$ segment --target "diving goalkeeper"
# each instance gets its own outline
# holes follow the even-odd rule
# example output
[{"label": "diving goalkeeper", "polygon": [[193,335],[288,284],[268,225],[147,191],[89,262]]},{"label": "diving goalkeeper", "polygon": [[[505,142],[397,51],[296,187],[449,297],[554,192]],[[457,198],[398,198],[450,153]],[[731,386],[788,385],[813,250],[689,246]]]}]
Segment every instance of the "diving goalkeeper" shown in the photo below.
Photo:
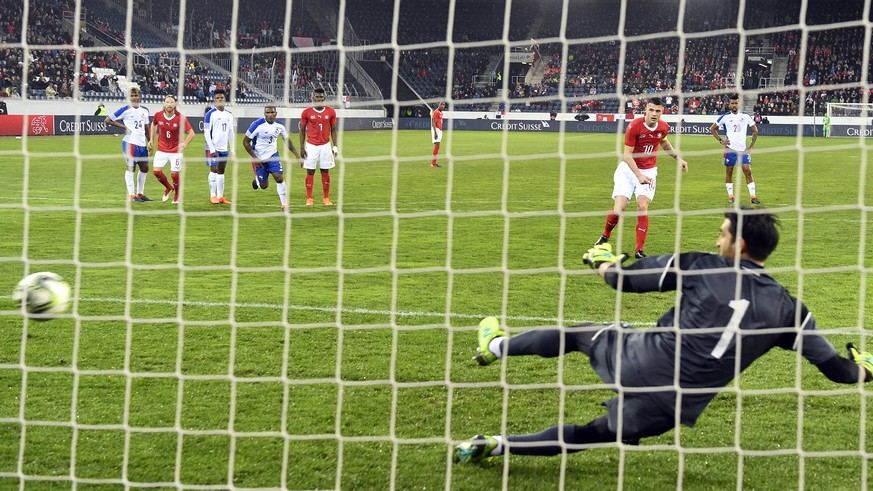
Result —
[{"label": "diving goalkeeper", "polygon": [[[476,462],[506,453],[544,456],[581,451],[596,443],[621,442],[635,444],[642,438],[659,435],[673,429],[678,421],[692,427],[712,399],[745,368],[774,347],[797,351],[832,381],[849,385],[872,380],[873,356],[848,344],[848,358],[841,357],[833,346],[822,336],[810,311],[764,270],[764,262],[778,244],[778,219],[769,213],[745,210],[726,213],[717,242],[718,254],[690,253],[646,257],[627,267],[617,266],[628,257],[613,254],[608,243],[593,247],[583,257],[584,262],[596,268],[606,283],[627,293],[682,290],[679,308],[673,307],[658,319],[657,328],[639,331],[626,324],[587,324],[570,328],[534,329],[509,338],[494,317],[485,318],[479,325],[477,362],[486,366],[504,356],[537,355],[550,358],[577,351],[587,355],[595,372],[620,395],[605,402],[607,413],[584,425],[566,424],[528,435],[490,436],[479,435],[455,447],[456,462]],[[680,351],[678,371],[675,365],[677,347]]]}]

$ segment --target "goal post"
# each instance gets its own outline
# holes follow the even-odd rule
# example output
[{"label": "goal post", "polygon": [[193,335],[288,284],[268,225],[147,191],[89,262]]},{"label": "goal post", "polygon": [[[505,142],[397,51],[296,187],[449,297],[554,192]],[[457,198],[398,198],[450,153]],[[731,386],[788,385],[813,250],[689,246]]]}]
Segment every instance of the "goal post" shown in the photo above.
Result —
[{"label": "goal post", "polygon": [[862,137],[866,138],[873,137],[873,103],[862,103],[827,103],[826,119],[823,120],[824,137],[844,137],[855,138]]}]

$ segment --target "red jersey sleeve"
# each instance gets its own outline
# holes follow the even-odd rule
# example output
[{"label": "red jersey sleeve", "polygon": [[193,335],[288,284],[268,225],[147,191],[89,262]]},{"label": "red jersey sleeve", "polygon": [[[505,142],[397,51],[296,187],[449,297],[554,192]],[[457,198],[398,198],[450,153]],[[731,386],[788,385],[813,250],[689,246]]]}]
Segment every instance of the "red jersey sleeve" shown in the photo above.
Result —
[{"label": "red jersey sleeve", "polygon": [[193,128],[189,121],[186,117],[182,116],[182,117],[185,122],[185,129],[186,133],[189,132],[193,132]]},{"label": "red jersey sleeve", "polygon": [[632,121],[628,126],[626,130],[625,139],[625,145],[631,147],[635,147],[637,143],[637,138],[639,135],[639,121],[641,121],[641,118],[637,118]]},{"label": "red jersey sleeve", "polygon": [[302,112],[300,123],[300,127],[303,128],[307,127],[308,123],[310,109],[308,108]]}]

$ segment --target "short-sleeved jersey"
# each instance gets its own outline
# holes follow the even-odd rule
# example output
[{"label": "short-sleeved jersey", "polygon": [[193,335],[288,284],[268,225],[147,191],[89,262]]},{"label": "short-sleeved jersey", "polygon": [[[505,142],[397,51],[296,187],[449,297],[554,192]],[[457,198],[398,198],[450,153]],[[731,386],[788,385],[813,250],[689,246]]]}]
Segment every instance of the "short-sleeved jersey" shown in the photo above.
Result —
[{"label": "short-sleeved jersey", "polygon": [[331,125],[336,125],[336,112],[331,107],[325,106],[319,110],[309,106],[303,110],[303,114],[300,117],[300,129],[306,128],[306,141],[314,145],[323,145],[330,142],[330,131]]},{"label": "short-sleeved jersey", "polygon": [[278,153],[278,143],[279,136],[286,140],[288,136],[285,126],[279,122],[268,123],[265,118],[260,118],[251,124],[245,136],[252,140],[252,148],[259,159],[267,159]]},{"label": "short-sleeved jersey", "polygon": [[307,133],[306,142],[316,145],[323,145],[330,142],[331,130],[332,125],[336,125],[337,118],[336,113],[332,108],[325,106],[320,110],[310,107],[304,110],[301,116],[301,129],[306,128]]},{"label": "short-sleeved jersey", "polygon": [[182,140],[182,128],[187,134],[194,131],[189,121],[180,112],[175,112],[172,116],[168,117],[164,111],[160,111],[154,116],[152,124],[156,127],[156,131],[158,135],[158,150],[162,152],[171,153],[177,153],[179,144]]},{"label": "short-sleeved jersey", "polygon": [[746,113],[740,112],[736,114],[728,112],[723,114],[717,119],[717,123],[724,131],[729,142],[729,148],[739,152],[745,151],[747,147],[746,141],[748,128],[755,125],[751,116]]},{"label": "short-sleeved jersey", "polygon": [[432,117],[433,121],[431,126],[441,130],[443,129],[443,112],[436,108],[433,112]]},{"label": "short-sleeved jersey", "polygon": [[645,123],[645,118],[636,118],[627,126],[625,137],[625,145],[633,147],[633,157],[639,169],[647,169],[656,167],[657,156],[656,155],[662,141],[667,138],[668,129],[669,127],[667,123],[659,120],[654,128],[648,127]]},{"label": "short-sleeved jersey", "polygon": [[149,111],[146,107],[141,105],[136,108],[130,105],[126,105],[119,108],[109,116],[112,121],[120,121],[126,126],[126,133],[122,141],[139,146],[146,146],[147,142],[145,129],[150,120],[150,115]]},{"label": "short-sleeved jersey", "polygon": [[[812,314],[761,267],[754,262],[742,260],[736,269],[733,260],[707,253],[686,253],[645,258],[624,269],[631,273],[623,276],[621,287],[626,292],[671,291],[682,288],[678,310],[674,306],[658,319],[657,326],[667,328],[678,326],[679,333],[671,329],[636,330],[619,336],[614,332],[599,339],[592,347],[591,364],[606,383],[618,383],[626,387],[668,387],[654,398],[665,410],[672,411],[676,404],[675,384],[684,389],[701,389],[696,392],[683,392],[681,422],[692,426],[711,399],[739,373],[774,347],[797,351],[813,364],[818,365],[838,355],[835,349],[819,332]],[[681,361],[675,381],[675,359],[678,342],[681,342]],[[621,353],[620,374],[616,373],[618,353]]]},{"label": "short-sleeved jersey", "polygon": [[226,109],[222,111],[214,108],[207,112],[204,118],[204,135],[206,142],[206,149],[211,152],[217,151],[228,152],[234,140],[234,125],[233,114]]}]

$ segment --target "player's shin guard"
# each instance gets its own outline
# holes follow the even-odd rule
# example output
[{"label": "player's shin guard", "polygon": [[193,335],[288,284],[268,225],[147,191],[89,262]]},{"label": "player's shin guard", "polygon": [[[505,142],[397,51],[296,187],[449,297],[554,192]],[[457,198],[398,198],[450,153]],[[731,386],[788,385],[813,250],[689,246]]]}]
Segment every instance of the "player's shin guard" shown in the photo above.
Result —
[{"label": "player's shin guard", "polygon": [[128,192],[128,195],[135,195],[134,172],[128,169],[125,173],[125,180]]},{"label": "player's shin guard", "polygon": [[328,172],[321,172],[321,178],[324,198],[330,198],[330,176]]},{"label": "player's shin guard", "polygon": [[281,183],[277,183],[276,187],[278,196],[279,196],[280,202],[283,205],[287,205],[286,189],[286,185],[284,181]]},{"label": "player's shin guard", "polygon": [[216,196],[220,197],[224,197],[225,179],[225,174],[216,174]]},{"label": "player's shin guard", "polygon": [[610,211],[607,218],[603,234],[603,236],[610,237],[612,231],[618,224],[620,219],[619,215],[615,214],[614,212]]},{"label": "player's shin guard", "polygon": [[144,187],[146,183],[147,173],[140,171],[137,176],[137,194],[143,194],[144,192]]},{"label": "player's shin guard", "polygon": [[166,191],[170,191],[174,188],[170,184],[164,172],[160,169],[154,169],[153,172],[154,175],[160,183],[164,186]]},{"label": "player's shin guard", "polygon": [[649,226],[649,217],[646,215],[642,215],[637,217],[636,237],[636,246],[635,251],[641,251],[644,247],[646,239]]},{"label": "player's shin guard", "polygon": [[210,192],[210,197],[216,197],[217,178],[216,180],[217,173],[212,172],[210,171],[208,175],[208,181]]},{"label": "player's shin guard", "polygon": [[305,183],[307,199],[312,199],[313,188],[314,182],[314,175],[310,174],[307,174],[305,179]]}]

